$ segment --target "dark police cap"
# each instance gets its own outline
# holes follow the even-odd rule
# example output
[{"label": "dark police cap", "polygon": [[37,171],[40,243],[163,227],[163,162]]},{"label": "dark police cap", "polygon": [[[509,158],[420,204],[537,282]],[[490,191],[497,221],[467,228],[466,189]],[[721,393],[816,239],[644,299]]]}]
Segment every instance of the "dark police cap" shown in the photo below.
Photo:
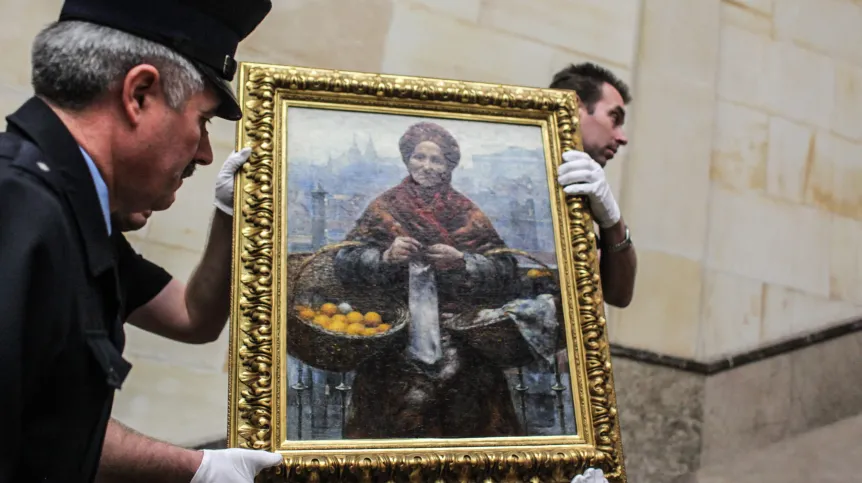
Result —
[{"label": "dark police cap", "polygon": [[82,20],[110,27],[160,43],[182,54],[194,63],[203,74],[217,87],[222,99],[217,115],[230,120],[240,120],[241,111],[230,84],[237,70],[237,64],[234,58],[238,44],[256,28],[272,8],[271,0],[65,0],[59,20]]}]

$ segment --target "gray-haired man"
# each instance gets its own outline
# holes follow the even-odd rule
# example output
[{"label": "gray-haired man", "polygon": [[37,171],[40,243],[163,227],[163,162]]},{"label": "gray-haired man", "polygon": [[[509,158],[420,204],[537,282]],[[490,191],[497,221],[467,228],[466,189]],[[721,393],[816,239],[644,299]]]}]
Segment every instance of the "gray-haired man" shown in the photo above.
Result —
[{"label": "gray-haired man", "polygon": [[3,389],[0,408],[8,426],[0,447],[0,482],[93,482],[101,463],[100,481],[251,482],[259,469],[280,463],[279,455],[240,449],[201,453],[153,441],[125,430],[107,435],[114,391],[120,388],[132,366],[123,358],[126,271],[112,236],[117,234],[111,214],[144,211],[170,199],[196,165],[212,163],[212,152],[205,125],[214,115],[236,121],[241,114],[229,83],[237,69],[233,57],[238,43],[259,24],[272,7],[269,0],[149,0],[143,3],[112,0],[65,0],[59,20],[39,33],[32,48],[32,82],[36,95],[8,117],[8,131],[0,136],[0,334],[0,385]]}]

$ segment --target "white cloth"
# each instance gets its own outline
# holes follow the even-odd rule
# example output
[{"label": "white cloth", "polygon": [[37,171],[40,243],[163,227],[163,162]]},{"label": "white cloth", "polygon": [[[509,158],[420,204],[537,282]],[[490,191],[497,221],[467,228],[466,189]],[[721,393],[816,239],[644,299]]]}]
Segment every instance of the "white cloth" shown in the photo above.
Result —
[{"label": "white cloth", "polygon": [[227,214],[233,217],[235,174],[248,159],[251,153],[251,148],[247,147],[238,152],[234,152],[229,155],[217,175],[215,187],[215,199],[214,203],[217,208]]},{"label": "white cloth", "polygon": [[433,268],[429,265],[418,261],[410,261],[409,266],[409,307],[411,318],[409,329],[410,343],[408,349],[409,354],[414,358],[426,364],[433,365],[442,357],[439,316],[437,287]]},{"label": "white cloth", "polygon": [[253,483],[256,476],[260,471],[266,468],[276,466],[283,463],[283,457],[277,454],[263,451],[233,448],[222,450],[205,450],[202,462],[190,483]]},{"label": "white cloth", "polygon": [[607,182],[603,168],[586,153],[579,151],[570,150],[563,153],[563,162],[558,169],[558,181],[566,193],[572,195],[583,195],[588,197],[593,216],[601,228],[608,228],[619,222],[621,218],[620,210]]},{"label": "white cloth", "polygon": [[534,353],[552,365],[558,348],[557,343],[559,327],[556,305],[551,294],[542,294],[535,298],[521,299],[514,300],[498,308],[481,310],[473,321],[474,325],[482,325],[508,318],[514,322],[522,336]]}]

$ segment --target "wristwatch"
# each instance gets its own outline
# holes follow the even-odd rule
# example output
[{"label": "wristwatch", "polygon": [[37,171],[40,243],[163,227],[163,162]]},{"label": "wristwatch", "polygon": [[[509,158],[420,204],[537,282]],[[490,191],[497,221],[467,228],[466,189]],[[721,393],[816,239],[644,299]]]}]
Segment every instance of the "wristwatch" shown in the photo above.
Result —
[{"label": "wristwatch", "polygon": [[614,253],[622,251],[626,249],[632,245],[629,228],[626,225],[625,232],[625,236],[623,240],[618,243],[611,245],[605,245],[605,249],[609,252]]}]

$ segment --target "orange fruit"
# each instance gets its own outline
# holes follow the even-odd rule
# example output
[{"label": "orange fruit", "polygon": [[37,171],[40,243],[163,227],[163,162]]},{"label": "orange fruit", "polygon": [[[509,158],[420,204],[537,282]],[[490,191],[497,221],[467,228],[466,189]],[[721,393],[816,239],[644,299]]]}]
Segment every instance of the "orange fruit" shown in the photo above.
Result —
[{"label": "orange fruit", "polygon": [[382,321],[382,317],[377,313],[372,311],[365,314],[364,318],[365,324],[371,326],[375,326],[379,325]]},{"label": "orange fruit", "polygon": [[299,317],[306,320],[310,320],[314,319],[316,315],[315,311],[309,308],[305,307],[306,308],[302,308],[299,312]]},{"label": "orange fruit", "polygon": [[335,332],[344,332],[347,330],[348,326],[343,322],[334,321],[329,324],[328,330]]},{"label": "orange fruit", "polygon": [[323,314],[315,316],[313,320],[315,324],[325,327],[329,326],[331,321],[329,317]]},{"label": "orange fruit", "polygon": [[380,324],[380,325],[376,327],[376,329],[378,333],[382,333],[388,331],[391,327],[391,325],[389,324]]},{"label": "orange fruit", "polygon": [[348,313],[346,317],[348,324],[362,324],[364,321],[364,316],[360,312],[355,311]]},{"label": "orange fruit", "polygon": [[347,333],[350,335],[359,335],[363,334],[366,329],[364,325],[360,323],[352,323],[347,326]]},{"label": "orange fruit", "polygon": [[363,332],[363,335],[366,336],[370,336],[375,335],[378,333],[376,328],[365,328]]},{"label": "orange fruit", "polygon": [[345,315],[341,314],[336,314],[332,316],[331,315],[331,320],[333,323],[336,322],[345,323],[343,324],[347,325],[347,320]]},{"label": "orange fruit", "polygon": [[338,313],[338,309],[336,305],[332,303],[324,303],[320,308],[320,312],[330,317]]}]

